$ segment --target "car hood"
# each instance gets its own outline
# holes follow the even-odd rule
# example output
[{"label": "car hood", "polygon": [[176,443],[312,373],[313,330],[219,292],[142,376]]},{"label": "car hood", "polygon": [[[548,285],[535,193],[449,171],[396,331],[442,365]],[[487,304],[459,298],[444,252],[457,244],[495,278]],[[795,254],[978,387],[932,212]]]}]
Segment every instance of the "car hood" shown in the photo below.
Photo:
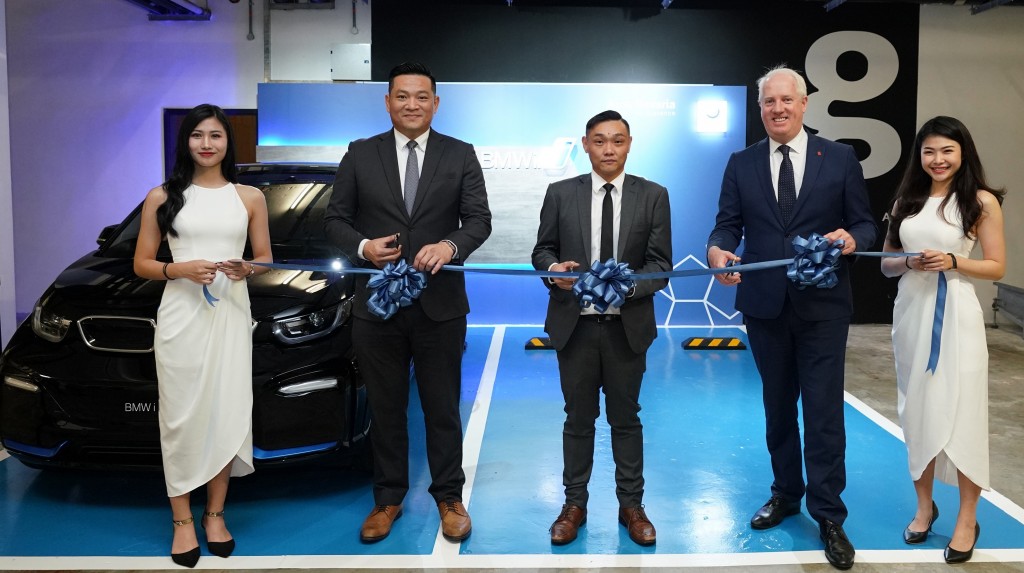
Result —
[{"label": "car hood", "polygon": [[[63,271],[44,295],[48,307],[69,318],[98,314],[155,318],[166,281],[156,281],[138,277],[134,272],[132,259],[101,257],[95,251],[78,260]],[[248,280],[252,314],[255,320],[278,319],[305,313],[337,302],[351,292],[351,277],[342,277],[334,273],[272,270]]]}]

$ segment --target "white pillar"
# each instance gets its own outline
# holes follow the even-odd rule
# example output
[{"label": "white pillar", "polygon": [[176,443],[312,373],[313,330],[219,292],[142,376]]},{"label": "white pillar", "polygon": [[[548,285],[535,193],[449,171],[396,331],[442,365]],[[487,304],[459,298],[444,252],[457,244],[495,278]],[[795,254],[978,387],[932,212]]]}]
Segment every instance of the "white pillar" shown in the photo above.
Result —
[{"label": "white pillar", "polygon": [[6,36],[6,0],[0,0],[0,346],[5,345],[12,335],[16,326],[16,304],[15,299],[13,209],[12,192],[9,113],[7,49]]}]

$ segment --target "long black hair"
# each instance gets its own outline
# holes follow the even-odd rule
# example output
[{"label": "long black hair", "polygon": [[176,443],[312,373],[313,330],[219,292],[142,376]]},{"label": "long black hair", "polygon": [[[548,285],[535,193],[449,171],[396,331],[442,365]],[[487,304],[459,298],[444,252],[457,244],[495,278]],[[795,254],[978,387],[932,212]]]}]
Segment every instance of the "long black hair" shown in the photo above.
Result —
[{"label": "long black hair", "polygon": [[964,237],[974,238],[977,223],[981,216],[983,208],[977,197],[979,190],[985,190],[993,194],[1001,205],[1005,189],[995,189],[986,182],[983,169],[978,152],[970,132],[958,119],[945,116],[938,116],[925,122],[915,137],[903,176],[890,208],[888,240],[895,247],[903,247],[898,234],[903,220],[920,212],[930,195],[932,180],[922,167],[920,155],[924,140],[932,136],[940,136],[957,142],[961,149],[961,165],[950,183],[950,191],[942,201],[940,209],[943,213],[948,202],[955,198],[961,217]]},{"label": "long black hair", "polygon": [[178,236],[172,222],[184,204],[183,192],[192,182],[195,172],[195,164],[189,149],[189,139],[198,124],[212,116],[223,126],[227,139],[227,146],[224,158],[220,165],[222,175],[228,182],[237,183],[237,170],[235,156],[235,144],[231,126],[225,113],[221,108],[210,104],[201,104],[189,111],[182,121],[176,140],[175,162],[170,178],[162,184],[167,196],[166,201],[156,210],[157,221],[162,236]]}]

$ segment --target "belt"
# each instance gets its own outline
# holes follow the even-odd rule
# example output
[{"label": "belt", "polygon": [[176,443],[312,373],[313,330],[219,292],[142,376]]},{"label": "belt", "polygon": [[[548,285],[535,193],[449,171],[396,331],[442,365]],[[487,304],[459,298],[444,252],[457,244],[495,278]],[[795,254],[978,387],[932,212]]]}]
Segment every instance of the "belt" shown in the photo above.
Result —
[{"label": "belt", "polygon": [[621,320],[621,314],[581,314],[579,318],[582,320],[600,323],[607,322],[612,322]]}]

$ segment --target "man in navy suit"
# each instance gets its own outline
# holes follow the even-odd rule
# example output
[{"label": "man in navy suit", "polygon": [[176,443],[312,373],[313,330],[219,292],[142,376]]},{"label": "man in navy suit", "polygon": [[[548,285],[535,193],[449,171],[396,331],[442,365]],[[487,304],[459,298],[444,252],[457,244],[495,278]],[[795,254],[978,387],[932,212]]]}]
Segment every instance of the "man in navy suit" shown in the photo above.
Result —
[{"label": "man in navy suit", "polygon": [[[573,541],[587,516],[588,484],[592,472],[596,419],[600,412],[600,395],[604,391],[607,419],[610,426],[620,523],[625,526],[631,539],[642,546],[656,543],[656,532],[643,507],[643,439],[638,398],[646,363],[646,351],[657,335],[653,298],[667,283],[666,279],[637,281],[620,308],[608,307],[603,314],[591,307],[582,310],[572,291],[575,278],[560,278],[544,282],[550,289],[545,328],[556,350],[566,415],[563,430],[563,480],[566,502],[550,530],[552,544],[564,544]],[[535,269],[561,271],[583,270],[580,263],[613,258],[638,273],[665,272],[672,267],[669,197],[665,187],[623,172],[632,139],[628,124],[617,112],[608,110],[588,120],[582,143],[591,161],[593,172],[549,185],[541,211],[537,242],[531,258]]]},{"label": "man in navy suit", "polygon": [[[715,275],[723,285],[738,285],[736,308],[743,314],[752,351],[763,385],[767,443],[774,475],[770,499],[750,520],[753,529],[767,529],[800,512],[800,501],[806,493],[808,513],[818,522],[828,561],[839,570],[852,567],[855,552],[842,527],[848,511],[840,496],[845,487],[844,360],[852,303],[848,257],[844,256],[836,272],[838,284],[832,289],[808,288],[801,290],[786,278],[785,268]],[[724,173],[716,225],[708,240],[708,264],[715,269],[740,260],[735,251],[743,240],[742,264],[794,257],[793,238],[818,233],[830,241],[843,240],[843,256],[871,248],[878,232],[870,209],[862,169],[852,147],[812,135],[803,128],[803,115],[808,101],[805,80],[792,69],[777,67],[758,80],[758,101],[768,138],[732,155]],[[797,402],[802,399],[804,429],[802,456]],[[802,462],[806,464],[807,479],[804,483]]]},{"label": "man in navy suit", "polygon": [[482,170],[471,145],[429,129],[439,103],[435,79],[422,64],[402,64],[391,70],[385,102],[394,127],[386,132],[351,144],[340,163],[325,218],[326,235],[357,265],[376,269],[404,257],[416,269],[432,273],[420,298],[385,321],[367,311],[367,275],[357,275],[354,307],[353,343],[364,380],[373,420],[371,435],[374,458],[374,507],[362,525],[360,536],[365,543],[384,539],[403,510],[402,502],[409,488],[407,414],[412,362],[425,419],[428,461],[432,480],[429,491],[438,506],[443,536],[457,542],[470,535],[471,520],[463,504],[462,427],[460,412],[461,368],[469,306],[462,273],[438,272],[444,264],[460,264],[490,236],[491,221]]}]

